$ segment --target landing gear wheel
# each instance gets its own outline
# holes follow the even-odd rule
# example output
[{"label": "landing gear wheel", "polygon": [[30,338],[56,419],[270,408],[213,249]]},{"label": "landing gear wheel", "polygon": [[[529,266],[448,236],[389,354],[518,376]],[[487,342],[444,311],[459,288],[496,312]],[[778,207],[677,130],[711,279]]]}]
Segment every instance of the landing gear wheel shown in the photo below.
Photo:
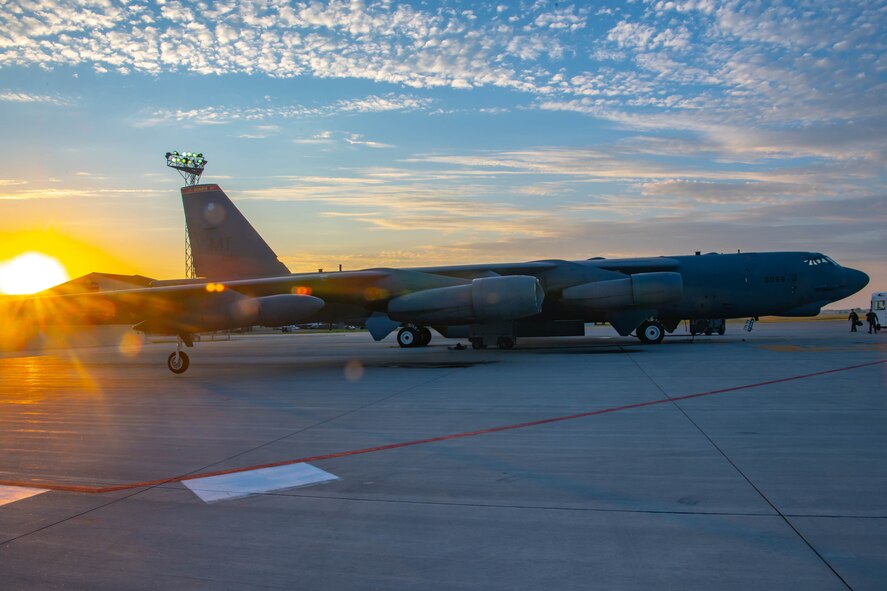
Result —
[{"label": "landing gear wheel", "polygon": [[724,335],[725,333],[725,328],[723,325],[719,327],[717,331],[719,335]]},{"label": "landing gear wheel", "polygon": [[637,337],[643,342],[649,344],[658,344],[664,339],[664,327],[659,321],[646,321],[637,328]]},{"label": "landing gear wheel", "polygon": [[189,368],[189,356],[184,352],[177,351],[170,354],[167,361],[168,367],[174,374],[182,374]]},{"label": "landing gear wheel", "polygon": [[402,327],[397,335],[397,341],[400,347],[409,348],[417,347],[421,341],[421,336],[420,331],[412,327]]},{"label": "landing gear wheel", "polygon": [[476,350],[487,348],[483,341],[483,339],[478,337],[479,338],[471,338],[470,340],[472,348]]},{"label": "landing gear wheel", "polygon": [[420,327],[421,338],[420,341],[420,346],[426,346],[431,342],[432,336],[431,330],[426,327]]},{"label": "landing gear wheel", "polygon": [[515,339],[508,337],[499,337],[497,340],[497,345],[499,349],[512,349],[515,344]]},{"label": "landing gear wheel", "polygon": [[712,330],[711,328],[707,328],[704,330],[704,334],[707,336],[711,336],[712,334]]}]

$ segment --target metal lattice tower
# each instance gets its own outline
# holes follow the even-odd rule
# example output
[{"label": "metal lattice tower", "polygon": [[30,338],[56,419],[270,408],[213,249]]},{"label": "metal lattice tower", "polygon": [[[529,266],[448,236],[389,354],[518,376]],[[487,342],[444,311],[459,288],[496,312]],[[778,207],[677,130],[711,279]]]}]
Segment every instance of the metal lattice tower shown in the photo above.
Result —
[{"label": "metal lattice tower", "polygon": [[[187,186],[192,186],[198,183],[205,167],[208,162],[204,157],[202,153],[184,152],[173,151],[166,153],[167,166],[178,171],[185,181]],[[196,270],[194,266],[193,257],[186,220],[185,225],[185,274],[186,278],[197,278]]]}]

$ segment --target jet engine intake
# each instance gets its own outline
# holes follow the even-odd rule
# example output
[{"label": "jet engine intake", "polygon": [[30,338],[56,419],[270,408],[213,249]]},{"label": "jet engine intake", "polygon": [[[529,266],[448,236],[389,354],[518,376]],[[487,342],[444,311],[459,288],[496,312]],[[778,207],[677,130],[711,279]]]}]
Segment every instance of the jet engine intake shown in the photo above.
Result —
[{"label": "jet engine intake", "polygon": [[562,297],[564,301],[592,309],[622,308],[631,306],[642,307],[653,307],[673,302],[681,298],[683,293],[682,275],[675,272],[652,272],[634,274],[624,279],[591,282],[563,289]]},{"label": "jet engine intake", "polygon": [[470,284],[430,289],[408,294],[392,299],[388,305],[388,316],[394,320],[419,324],[456,324],[511,320],[535,315],[541,312],[544,298],[544,291],[538,280],[531,276],[516,275],[512,276],[488,277],[474,279]]}]

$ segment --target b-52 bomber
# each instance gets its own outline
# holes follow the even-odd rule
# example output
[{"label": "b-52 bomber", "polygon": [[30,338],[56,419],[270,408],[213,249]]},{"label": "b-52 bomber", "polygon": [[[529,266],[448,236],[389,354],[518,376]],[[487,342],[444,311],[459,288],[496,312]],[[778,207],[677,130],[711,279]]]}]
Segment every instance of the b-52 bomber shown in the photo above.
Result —
[{"label": "b-52 bomber", "polygon": [[33,298],[24,302],[40,314],[75,324],[131,324],[141,332],[177,336],[179,345],[167,360],[170,371],[183,374],[190,364],[183,347],[192,347],[195,333],[260,325],[273,326],[320,322],[361,322],[377,342],[397,329],[397,341],[401,347],[426,346],[432,338],[431,328],[447,338],[468,338],[475,349],[493,346],[509,350],[520,336],[582,336],[586,322],[608,322],[622,337],[634,333],[644,343],[658,343],[684,320],[739,318],[763,316],[815,316],[824,305],[851,295],[869,283],[866,273],[841,266],[823,254],[812,252],[739,253],[616,259],[558,260],[411,268],[377,268],[355,271],[291,273],[217,184],[196,184],[181,189],[194,267],[199,279],[149,280],[143,288]]}]

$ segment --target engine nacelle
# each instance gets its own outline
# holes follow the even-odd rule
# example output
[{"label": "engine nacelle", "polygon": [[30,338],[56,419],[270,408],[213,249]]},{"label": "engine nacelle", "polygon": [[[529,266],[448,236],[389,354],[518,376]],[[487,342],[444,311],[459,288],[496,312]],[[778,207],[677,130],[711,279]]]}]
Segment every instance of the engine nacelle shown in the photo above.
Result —
[{"label": "engine nacelle", "polygon": [[137,324],[132,328],[151,334],[169,334],[194,333],[241,328],[258,325],[269,326],[281,326],[296,323],[306,319],[324,307],[324,301],[316,296],[284,294],[259,297],[249,297],[226,289],[223,294],[215,294],[211,297],[200,293],[195,294],[203,298],[180,303],[184,310],[166,309],[162,313]]},{"label": "engine nacelle", "polygon": [[280,294],[253,298],[249,298],[236,302],[232,307],[234,312],[233,316],[237,327],[258,325],[270,327],[290,325],[302,321],[320,310],[324,305],[324,301],[316,297],[304,295]]},{"label": "engine nacelle", "polygon": [[653,307],[674,302],[683,296],[682,276],[675,272],[636,273],[627,278],[587,283],[564,289],[562,295],[563,301],[592,309],[620,308],[632,306],[639,307]]},{"label": "engine nacelle", "polygon": [[431,289],[405,295],[392,299],[388,305],[388,316],[394,320],[419,324],[456,324],[511,320],[535,315],[541,312],[545,293],[536,277],[530,276],[503,276],[473,279],[471,284]]}]

